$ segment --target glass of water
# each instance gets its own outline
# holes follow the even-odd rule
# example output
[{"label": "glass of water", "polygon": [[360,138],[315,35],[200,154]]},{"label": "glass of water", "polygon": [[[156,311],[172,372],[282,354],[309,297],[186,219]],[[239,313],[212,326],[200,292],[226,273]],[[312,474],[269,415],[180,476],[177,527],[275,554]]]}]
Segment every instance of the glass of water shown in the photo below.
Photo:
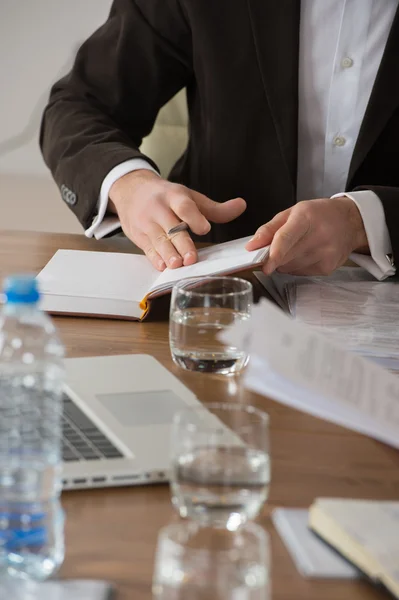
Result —
[{"label": "glass of water", "polygon": [[190,519],[204,525],[235,530],[248,520],[256,518],[268,496],[270,477],[269,442],[269,419],[267,414],[249,405],[228,403],[204,404],[197,408],[188,408],[176,414],[172,430],[171,485],[172,502],[181,517]]},{"label": "glass of water", "polygon": [[175,285],[172,294],[170,313],[170,347],[174,362],[185,369],[202,372],[225,374],[237,373],[247,364],[248,356],[246,349],[227,345],[218,339],[218,334],[236,321],[244,321],[250,318],[253,299],[252,283],[239,278],[227,277],[206,277],[182,280]]},{"label": "glass of water", "polygon": [[266,532],[258,525],[249,523],[236,532],[222,531],[209,528],[203,528],[192,522],[182,522],[165,527],[159,534],[153,578],[153,598],[159,600],[270,600],[269,570],[269,541]]}]

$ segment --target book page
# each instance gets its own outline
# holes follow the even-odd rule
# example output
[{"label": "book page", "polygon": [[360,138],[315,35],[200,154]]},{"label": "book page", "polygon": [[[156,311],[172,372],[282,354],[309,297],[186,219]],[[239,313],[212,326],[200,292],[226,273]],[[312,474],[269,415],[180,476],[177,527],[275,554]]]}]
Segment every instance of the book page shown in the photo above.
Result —
[{"label": "book page", "polygon": [[251,267],[253,265],[259,264],[267,257],[268,247],[249,252],[245,248],[246,243],[252,238],[248,237],[208,247],[198,251],[198,262],[189,266],[184,266],[177,269],[167,269],[159,275],[150,289],[150,293],[171,288],[175,282],[186,278],[218,274],[223,273],[229,273]]},{"label": "book page", "polygon": [[48,295],[61,295],[67,297],[99,298],[140,302],[158,275],[156,270],[145,256],[121,253],[80,251],[70,250],[59,250],[39,274],[38,279],[41,292]]},{"label": "book page", "polygon": [[239,346],[245,336],[249,336],[251,359],[243,380],[248,387],[291,406],[379,439],[399,448],[399,379],[378,365],[348,351],[310,327],[289,317],[266,299],[253,307],[252,319],[245,324],[237,324],[223,334],[223,340]]}]

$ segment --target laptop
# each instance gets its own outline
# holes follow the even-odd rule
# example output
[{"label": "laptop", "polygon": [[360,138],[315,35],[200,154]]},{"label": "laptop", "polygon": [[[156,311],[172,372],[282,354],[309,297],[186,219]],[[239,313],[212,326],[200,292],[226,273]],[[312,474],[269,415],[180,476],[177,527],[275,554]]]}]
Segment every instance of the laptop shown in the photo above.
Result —
[{"label": "laptop", "polygon": [[62,425],[63,431],[62,449],[63,457],[63,490],[129,485],[140,485],[167,481],[169,477],[170,461],[170,442],[171,426],[175,412],[184,408],[200,406],[199,401],[193,393],[155,359],[147,355],[121,355],[113,356],[66,359],[66,383],[64,388]]}]

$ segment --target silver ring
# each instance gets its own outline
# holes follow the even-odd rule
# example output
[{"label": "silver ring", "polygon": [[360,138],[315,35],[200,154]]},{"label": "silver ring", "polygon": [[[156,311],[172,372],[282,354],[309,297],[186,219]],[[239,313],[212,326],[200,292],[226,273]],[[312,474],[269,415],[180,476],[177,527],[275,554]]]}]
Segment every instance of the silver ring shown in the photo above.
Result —
[{"label": "silver ring", "polygon": [[167,233],[167,235],[168,237],[178,233],[184,231],[188,230],[188,226],[187,223],[183,222],[182,222],[177,225],[171,228]]}]

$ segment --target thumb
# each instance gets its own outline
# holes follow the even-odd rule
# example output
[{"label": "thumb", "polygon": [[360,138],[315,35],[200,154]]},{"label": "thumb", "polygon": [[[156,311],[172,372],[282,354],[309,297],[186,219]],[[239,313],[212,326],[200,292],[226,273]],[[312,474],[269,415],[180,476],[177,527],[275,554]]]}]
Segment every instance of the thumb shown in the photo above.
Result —
[{"label": "thumb", "polygon": [[277,214],[272,220],[265,224],[260,227],[256,232],[254,236],[246,245],[246,249],[250,251],[254,250],[270,245],[276,232],[285,224],[289,216],[291,208]]},{"label": "thumb", "polygon": [[226,223],[232,221],[243,213],[246,208],[246,202],[241,198],[232,199],[222,203],[216,202],[210,199],[206,196],[198,192],[192,192],[192,196],[202,214],[209,220],[215,223]]}]

